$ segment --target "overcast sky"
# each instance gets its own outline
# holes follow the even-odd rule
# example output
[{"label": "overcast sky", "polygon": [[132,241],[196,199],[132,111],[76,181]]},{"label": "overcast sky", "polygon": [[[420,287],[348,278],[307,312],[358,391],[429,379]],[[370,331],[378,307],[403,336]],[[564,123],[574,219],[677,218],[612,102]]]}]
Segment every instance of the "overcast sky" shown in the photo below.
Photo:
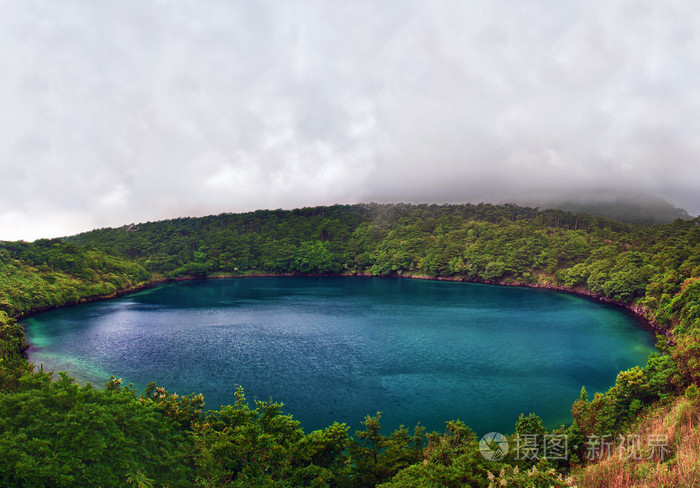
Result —
[{"label": "overcast sky", "polygon": [[0,240],[60,236],[100,227],[182,216],[365,201],[458,202],[500,201],[603,191],[641,191],[656,194],[697,216],[700,207],[700,10],[692,0],[577,1],[457,0],[452,1],[170,0],[0,0]]}]

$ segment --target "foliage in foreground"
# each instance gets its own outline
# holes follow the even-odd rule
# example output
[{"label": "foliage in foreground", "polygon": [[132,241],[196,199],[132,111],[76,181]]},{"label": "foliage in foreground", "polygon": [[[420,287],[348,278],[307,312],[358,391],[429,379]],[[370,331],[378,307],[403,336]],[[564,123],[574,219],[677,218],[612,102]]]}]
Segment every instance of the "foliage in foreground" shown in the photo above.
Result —
[{"label": "foliage in foreground", "polygon": [[[633,486],[638,488],[667,487],[691,487],[700,486],[700,464],[698,457],[700,450],[700,402],[698,398],[700,390],[692,386],[685,394],[665,403],[641,417],[637,423],[622,436],[613,439],[613,451],[611,455],[578,471],[575,477],[580,488],[625,488]],[[669,441],[652,450],[648,448],[635,452],[629,448],[630,442],[647,442],[651,439],[661,439]]]},{"label": "foliage in foreground", "polygon": [[18,391],[0,395],[0,485],[10,487],[120,486],[126,483],[144,486],[193,486],[372,487],[391,480],[399,473],[406,473],[397,481],[415,479],[416,474],[409,470],[422,460],[434,466],[435,475],[452,482],[443,486],[462,486],[466,480],[482,483],[488,470],[504,469],[502,464],[488,462],[479,456],[475,435],[460,422],[449,423],[447,435],[431,433],[425,445],[422,429],[417,428],[412,435],[403,427],[387,437],[381,433],[380,415],[366,417],[363,428],[350,438],[347,425],[335,423],[324,429],[305,434],[294,419],[283,411],[281,403],[255,401],[251,407],[240,388],[236,393],[236,402],[217,411],[202,412],[202,396],[180,397],[152,384],[140,397],[131,387],[122,387],[119,380],[111,379],[103,389],[77,385],[63,374],[58,381],[51,381],[51,375],[41,372],[23,376]]},{"label": "foliage in foreground", "polygon": [[141,401],[131,389],[96,389],[90,386],[80,387],[63,374],[58,381],[52,381],[50,374],[36,373],[23,376],[18,392],[0,394],[0,485],[5,486],[29,487],[116,486],[122,485],[127,474],[141,470],[154,477],[159,483],[174,486],[189,486],[181,481],[192,477],[192,467],[188,465],[186,455],[186,437],[167,416],[162,415],[152,402]]}]

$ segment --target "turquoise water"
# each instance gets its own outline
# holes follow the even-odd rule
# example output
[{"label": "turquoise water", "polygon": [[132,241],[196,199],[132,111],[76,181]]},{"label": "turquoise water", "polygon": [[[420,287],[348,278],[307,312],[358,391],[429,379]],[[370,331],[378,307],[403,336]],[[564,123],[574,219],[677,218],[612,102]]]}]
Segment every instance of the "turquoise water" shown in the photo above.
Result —
[{"label": "turquoise water", "polygon": [[570,407],[584,385],[590,394],[610,388],[620,370],[644,364],[653,347],[653,336],[622,311],[569,295],[533,289],[402,279],[354,278],[292,278],[282,277],[178,282],[116,299],[55,310],[26,320],[31,361],[47,370],[66,371],[80,380],[103,384],[112,374],[141,388],[152,380],[179,394],[204,392],[208,409],[231,403],[237,383],[244,387],[248,398],[280,400],[307,431],[324,427],[336,420],[357,428],[365,415],[383,411],[383,423],[388,429],[420,423],[430,430],[443,430],[446,420],[461,419],[480,434],[491,431],[512,432],[519,413],[536,412],[549,427],[570,422]]}]

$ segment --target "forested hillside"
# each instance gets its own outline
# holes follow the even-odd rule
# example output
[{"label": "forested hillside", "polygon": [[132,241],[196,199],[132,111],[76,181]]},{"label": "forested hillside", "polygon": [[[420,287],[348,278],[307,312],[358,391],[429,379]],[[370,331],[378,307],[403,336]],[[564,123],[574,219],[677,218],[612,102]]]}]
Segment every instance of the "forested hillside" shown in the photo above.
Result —
[{"label": "forested hillside", "polygon": [[[0,476],[3,486],[150,486],[433,486],[567,486],[564,477],[572,476],[584,486],[602,486],[586,443],[594,435],[615,439],[663,409],[682,408],[697,415],[700,378],[700,218],[652,226],[632,225],[587,215],[506,205],[393,205],[365,204],[231,214],[128,225],[117,229],[102,229],[59,240],[0,244],[0,355]],[[77,386],[65,379],[52,383],[44,373],[31,373],[23,358],[24,334],[13,318],[29,312],[129,290],[144,283],[177,278],[269,274],[341,274],[416,276],[563,288],[618,302],[647,317],[664,335],[646,367],[621,372],[614,387],[605,394],[583,392],[572,408],[574,423],[547,434],[567,435],[572,449],[568,460],[507,459],[488,461],[479,454],[477,437],[460,422],[450,422],[443,433],[402,430],[386,436],[380,429],[380,416],[365,418],[365,430],[349,434],[346,426],[336,424],[318,432],[304,433],[277,403],[248,403],[240,390],[236,405],[205,413],[201,396],[180,397],[154,385],[140,394],[112,379],[104,390]],[[536,415],[514,419],[514,435],[543,435],[545,431]],[[675,443],[667,459],[651,459],[644,470],[681,470]]]},{"label": "forested hillside", "polygon": [[606,219],[552,210],[541,210],[511,205],[365,205],[308,208],[290,211],[262,211],[131,225],[115,229],[102,229],[68,238],[69,242],[134,260],[152,273],[173,278],[184,276],[198,277],[263,273],[365,273],[381,276],[423,275],[433,277],[453,277],[468,280],[531,284],[551,284],[589,292],[628,304],[636,303],[647,308],[661,327],[670,328],[686,317],[697,321],[696,314],[685,307],[695,293],[694,279],[700,276],[700,220],[678,220],[671,224],[651,226],[625,224]]},{"label": "forested hillside", "polygon": [[145,282],[149,279],[149,275],[143,267],[132,261],[107,254],[101,251],[90,250],[57,240],[40,240],[30,244],[23,242],[0,242],[0,309],[13,317],[41,309],[80,302],[85,299],[109,295]]}]

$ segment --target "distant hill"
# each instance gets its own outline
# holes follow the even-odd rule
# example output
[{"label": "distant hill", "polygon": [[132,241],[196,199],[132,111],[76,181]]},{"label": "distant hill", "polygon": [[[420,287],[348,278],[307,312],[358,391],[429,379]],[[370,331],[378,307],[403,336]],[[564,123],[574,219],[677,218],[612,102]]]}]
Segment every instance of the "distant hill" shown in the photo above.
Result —
[{"label": "distant hill", "polygon": [[585,213],[590,215],[604,217],[623,222],[638,224],[652,224],[669,223],[679,218],[687,221],[692,218],[685,209],[679,208],[660,198],[648,196],[631,195],[617,196],[606,195],[599,196],[576,198],[545,199],[541,201],[526,201],[528,205],[562,210],[579,214]]}]

